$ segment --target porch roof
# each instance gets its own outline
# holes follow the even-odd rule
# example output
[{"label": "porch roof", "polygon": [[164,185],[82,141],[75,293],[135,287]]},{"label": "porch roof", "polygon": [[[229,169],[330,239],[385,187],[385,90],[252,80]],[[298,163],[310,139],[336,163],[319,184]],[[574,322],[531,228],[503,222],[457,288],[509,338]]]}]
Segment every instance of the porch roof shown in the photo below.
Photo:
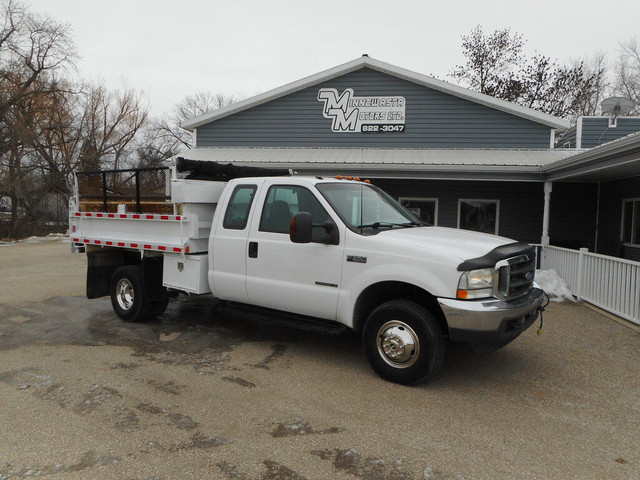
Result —
[{"label": "porch roof", "polygon": [[640,176],[640,131],[627,136],[558,160],[545,166],[543,169],[546,179],[550,181],[578,181],[583,182],[612,180],[636,176]]},{"label": "porch roof", "polygon": [[263,167],[291,168],[303,174],[320,175],[335,174],[361,176],[372,178],[398,178],[539,181],[543,180],[543,170],[547,166],[575,155],[575,149],[536,150],[476,149],[391,149],[369,148],[279,148],[257,147],[197,147],[179,155],[194,160],[203,160]]}]

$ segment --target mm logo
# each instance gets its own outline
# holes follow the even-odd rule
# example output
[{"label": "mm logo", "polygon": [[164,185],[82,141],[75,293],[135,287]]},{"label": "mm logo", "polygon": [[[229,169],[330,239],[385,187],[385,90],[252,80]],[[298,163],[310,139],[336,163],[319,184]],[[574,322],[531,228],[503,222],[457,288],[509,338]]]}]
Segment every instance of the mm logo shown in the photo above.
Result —
[{"label": "mm logo", "polygon": [[353,89],[347,88],[339,97],[337,90],[332,88],[324,88],[319,90],[317,97],[318,101],[324,102],[323,112],[323,116],[328,119],[332,119],[332,131],[337,132],[355,132],[357,124],[359,110],[349,105],[354,93]]},{"label": "mm logo", "polygon": [[320,88],[317,95],[317,100],[323,103],[322,111],[324,118],[331,120],[331,130],[336,133],[402,133],[405,128],[405,98],[400,96],[377,96],[355,97],[353,88],[346,88],[340,95],[335,88]]}]

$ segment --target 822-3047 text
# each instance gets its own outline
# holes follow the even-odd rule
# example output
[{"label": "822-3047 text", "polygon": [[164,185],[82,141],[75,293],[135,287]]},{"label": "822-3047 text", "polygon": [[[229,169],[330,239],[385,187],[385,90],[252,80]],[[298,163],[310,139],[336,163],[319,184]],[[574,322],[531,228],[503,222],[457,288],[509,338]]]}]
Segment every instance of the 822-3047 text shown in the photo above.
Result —
[{"label": "822-3047 text", "polygon": [[361,133],[400,133],[405,131],[405,125],[391,124],[365,124],[361,126]]}]

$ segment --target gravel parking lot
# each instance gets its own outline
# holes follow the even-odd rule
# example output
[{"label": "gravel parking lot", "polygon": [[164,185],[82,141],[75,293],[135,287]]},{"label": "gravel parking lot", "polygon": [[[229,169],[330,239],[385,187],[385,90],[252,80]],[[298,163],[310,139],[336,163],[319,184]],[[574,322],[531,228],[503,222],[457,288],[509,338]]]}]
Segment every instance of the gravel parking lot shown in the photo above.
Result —
[{"label": "gravel parking lot", "polygon": [[544,333],[537,337],[535,326],[501,351],[481,357],[458,345],[448,350],[443,370],[431,383],[415,388],[388,383],[377,377],[364,360],[358,335],[325,336],[279,327],[217,311],[211,297],[175,299],[159,320],[138,324],[122,323],[112,312],[109,299],[87,300],[84,296],[85,256],[70,254],[68,245],[56,239],[0,247],[0,480],[16,478],[94,479],[351,479],[398,480],[421,479],[640,479],[640,334],[578,303],[552,304],[546,313]]}]

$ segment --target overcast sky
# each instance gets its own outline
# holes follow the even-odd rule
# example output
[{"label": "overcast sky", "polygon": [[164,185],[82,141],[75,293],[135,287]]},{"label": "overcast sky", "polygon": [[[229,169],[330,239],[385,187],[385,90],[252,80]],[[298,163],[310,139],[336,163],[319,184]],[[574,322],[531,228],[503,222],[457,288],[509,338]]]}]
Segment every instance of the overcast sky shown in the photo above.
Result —
[{"label": "overcast sky", "polygon": [[453,67],[464,62],[461,52],[461,38],[479,23],[487,32],[508,27],[525,37],[527,53],[539,52],[565,62],[590,56],[599,51],[606,52],[613,60],[619,43],[637,36],[640,14],[640,0],[618,0],[614,2],[592,1],[542,0],[532,1],[464,0],[413,1],[401,0],[325,0],[318,2],[299,0],[108,0],[22,0],[32,11],[45,12],[59,21],[70,25],[80,55],[79,70],[84,78],[103,81],[114,89],[123,83],[146,92],[154,115],[165,113],[187,95],[200,91],[218,92],[248,97],[349,61],[367,52],[373,58],[421,73],[445,79]]}]

